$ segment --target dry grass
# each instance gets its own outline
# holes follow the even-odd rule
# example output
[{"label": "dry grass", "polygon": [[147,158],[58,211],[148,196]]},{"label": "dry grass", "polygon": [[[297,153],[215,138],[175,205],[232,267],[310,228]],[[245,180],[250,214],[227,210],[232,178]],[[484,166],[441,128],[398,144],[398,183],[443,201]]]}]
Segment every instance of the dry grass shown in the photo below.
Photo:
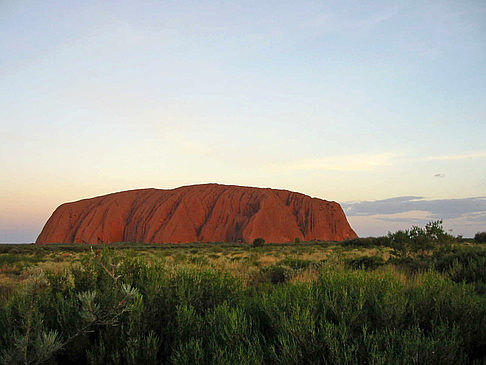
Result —
[{"label": "dry grass", "polygon": [[312,282],[318,279],[320,273],[319,271],[315,269],[310,268],[301,272],[292,278],[291,277],[290,282],[302,282],[300,283],[308,282]]},{"label": "dry grass", "polygon": [[[252,277],[257,272],[268,266],[277,265],[285,259],[305,260],[312,263],[319,263],[324,261],[331,265],[342,266],[346,259],[367,256],[379,256],[386,261],[390,256],[391,249],[382,247],[364,248],[347,247],[338,244],[328,245],[311,244],[287,245],[268,245],[263,247],[255,248],[250,245],[228,246],[214,244],[193,247],[184,245],[173,247],[161,248],[125,249],[119,251],[124,255],[143,258],[149,265],[162,264],[168,268],[175,266],[180,267],[203,268],[208,267],[225,270],[236,276],[240,277],[245,281]],[[52,251],[23,254],[12,254],[4,253],[0,255],[16,255],[17,262],[8,263],[0,265],[0,285],[16,285],[23,282],[31,270],[35,268],[56,273],[64,271],[74,264],[79,263],[82,258],[92,253],[88,251],[81,252],[65,250],[61,248]],[[306,282],[315,280],[318,275],[318,268],[309,268],[296,274],[291,280],[295,282]],[[406,275],[392,265],[387,265],[400,280],[406,281]]]},{"label": "dry grass", "polygon": [[264,255],[258,259],[258,262],[263,266],[268,266],[274,264],[279,261],[279,258],[278,258],[274,256],[270,256]]}]

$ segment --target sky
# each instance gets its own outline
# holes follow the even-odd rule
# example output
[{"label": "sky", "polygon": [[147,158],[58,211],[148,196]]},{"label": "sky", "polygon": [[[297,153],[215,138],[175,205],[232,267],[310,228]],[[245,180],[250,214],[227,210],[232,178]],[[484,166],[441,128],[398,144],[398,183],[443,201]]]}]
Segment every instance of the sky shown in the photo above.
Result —
[{"label": "sky", "polygon": [[33,242],[55,208],[65,202],[129,189],[151,187],[166,189],[207,182],[286,189],[341,203],[353,228],[361,236],[377,235],[438,219],[455,235],[471,236],[486,229],[486,9],[485,1],[241,1],[34,1],[0,1],[0,242]]}]

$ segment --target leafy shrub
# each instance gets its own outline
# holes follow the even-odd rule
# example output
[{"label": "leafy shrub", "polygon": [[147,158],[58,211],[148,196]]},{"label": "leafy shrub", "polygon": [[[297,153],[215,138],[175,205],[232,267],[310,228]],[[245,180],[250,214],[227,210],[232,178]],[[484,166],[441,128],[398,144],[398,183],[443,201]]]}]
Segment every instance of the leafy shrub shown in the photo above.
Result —
[{"label": "leafy shrub", "polygon": [[[480,265],[484,256],[480,247],[466,250],[447,248],[428,259],[434,266],[431,271],[414,275],[412,280],[404,280],[392,270],[354,270],[335,265],[322,265],[318,278],[311,282],[288,282],[296,271],[313,266],[313,261],[287,258],[276,264],[258,271],[260,281],[250,282],[245,287],[239,279],[222,270],[175,266],[154,263],[150,265],[142,259],[108,250],[93,253],[82,259],[80,265],[59,273],[33,273],[27,286],[0,302],[0,363],[36,363],[53,364],[76,363],[110,364],[339,364],[481,364],[486,360],[486,301],[472,285],[453,281],[471,274],[468,270],[459,275],[458,263],[466,267],[472,260]],[[363,259],[369,269],[382,262],[372,256]],[[423,259],[418,256],[392,259],[419,261]],[[482,275],[468,279],[483,284]]]},{"label": "leafy shrub", "polygon": [[274,284],[283,283],[292,277],[294,271],[288,267],[282,265],[276,264],[278,265],[272,265],[261,268],[256,282],[266,282]]},{"label": "leafy shrub", "polygon": [[347,259],[346,262],[347,266],[354,269],[358,269],[373,270],[385,264],[385,262],[382,257],[376,256],[362,256],[357,258],[351,259]]},{"label": "leafy shrub", "polygon": [[[394,233],[388,233],[387,237],[390,247],[394,249],[393,255],[401,257],[407,256],[408,252],[422,252],[433,249],[438,245],[450,244],[454,239],[454,237],[444,231],[441,220],[436,221],[432,221],[427,223],[424,228],[417,226],[413,226],[407,230],[399,230]],[[385,242],[385,239],[380,239],[384,242]]]},{"label": "leafy shrub", "polygon": [[370,248],[378,246],[379,247],[390,247],[391,243],[390,233],[389,236],[369,237],[361,237],[345,240],[340,243],[345,246],[349,246],[359,248]]},{"label": "leafy shrub", "polygon": [[388,236],[379,236],[374,238],[374,243],[376,246],[385,247],[389,247],[390,245],[390,240]]},{"label": "leafy shrub", "polygon": [[413,257],[406,256],[408,257],[390,257],[386,263],[394,265],[406,271],[411,273],[424,272],[430,270],[434,266],[433,262],[431,258],[426,256],[419,256]]},{"label": "leafy shrub", "polygon": [[477,234],[476,232],[474,239],[476,243],[486,243],[486,232],[478,232]]},{"label": "leafy shrub", "polygon": [[285,258],[279,262],[279,265],[282,265],[290,268],[297,271],[299,270],[303,270],[315,264],[316,263],[310,260],[309,260],[293,258]]},{"label": "leafy shrub", "polygon": [[253,246],[258,247],[263,246],[265,242],[266,241],[262,238],[255,238],[253,242]]},{"label": "leafy shrub", "polygon": [[486,273],[486,251],[475,247],[455,249],[448,253],[435,255],[435,269],[448,275],[453,281],[458,282],[474,283],[480,293],[485,293]]},{"label": "leafy shrub", "polygon": [[362,247],[363,248],[369,248],[374,246],[374,239],[371,237],[368,237],[364,238],[358,238],[348,239],[341,242],[341,245],[345,246],[349,246],[358,248]]},{"label": "leafy shrub", "polygon": [[318,267],[316,263],[310,260],[306,260],[291,258],[285,258],[276,264],[268,266],[261,268],[258,272],[254,274],[253,279],[253,283],[270,283],[274,284],[283,283],[294,277],[297,273],[302,271],[312,266]]}]

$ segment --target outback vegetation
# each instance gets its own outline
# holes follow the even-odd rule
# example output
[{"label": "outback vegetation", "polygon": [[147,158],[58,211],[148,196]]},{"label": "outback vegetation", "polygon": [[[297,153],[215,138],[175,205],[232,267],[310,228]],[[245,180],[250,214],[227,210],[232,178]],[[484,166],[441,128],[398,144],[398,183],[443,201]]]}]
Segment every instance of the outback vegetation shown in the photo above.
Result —
[{"label": "outback vegetation", "polygon": [[477,243],[486,243],[486,232],[480,232],[476,233],[474,238]]},{"label": "outback vegetation", "polygon": [[444,231],[441,222],[437,222],[374,238],[359,238],[342,242],[297,242],[290,244],[232,244],[226,243],[171,245],[122,244],[100,245],[4,245],[0,249],[0,363],[13,364],[290,364],[486,364],[486,245],[480,241],[454,237]]}]

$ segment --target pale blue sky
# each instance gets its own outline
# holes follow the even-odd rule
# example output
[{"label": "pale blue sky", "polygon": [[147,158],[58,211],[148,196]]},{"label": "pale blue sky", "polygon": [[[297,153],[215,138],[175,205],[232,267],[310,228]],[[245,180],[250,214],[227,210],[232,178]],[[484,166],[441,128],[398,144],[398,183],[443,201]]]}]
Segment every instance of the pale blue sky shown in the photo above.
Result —
[{"label": "pale blue sky", "polygon": [[[482,203],[486,194],[486,7],[485,1],[112,1],[15,1],[0,1],[0,206],[0,242],[32,242],[53,210],[63,202],[138,187],[174,188],[181,185],[208,182],[283,188],[342,203],[350,209],[359,200],[382,208],[384,198],[418,196],[432,205],[420,204],[420,209],[391,213],[367,209],[368,213],[348,211],[349,220],[360,235],[381,234],[410,223],[437,218],[436,201],[457,210],[457,199],[474,198]],[[483,203],[444,217],[446,227],[458,234],[473,235],[478,229],[486,230],[486,214]]]}]

